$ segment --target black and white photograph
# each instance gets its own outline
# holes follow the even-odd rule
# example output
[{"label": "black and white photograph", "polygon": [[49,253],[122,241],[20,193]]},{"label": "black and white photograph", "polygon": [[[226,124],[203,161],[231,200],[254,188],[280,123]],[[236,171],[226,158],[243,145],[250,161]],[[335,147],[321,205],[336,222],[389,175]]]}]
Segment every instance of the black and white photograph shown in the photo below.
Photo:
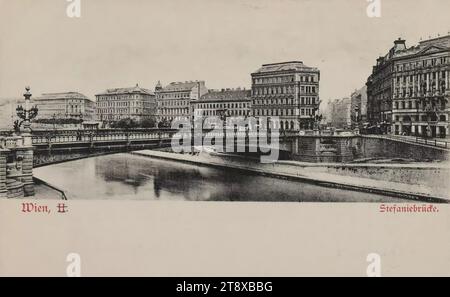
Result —
[{"label": "black and white photograph", "polygon": [[[212,216],[211,208],[218,213],[215,223],[219,231],[251,228],[277,230],[260,211],[276,212],[276,217],[293,220],[287,230],[312,221],[291,212],[314,208],[314,228],[326,228],[334,224],[347,224],[349,230],[363,221],[359,227],[382,232],[383,217],[406,224],[392,232],[404,232],[411,219],[413,229],[440,225],[426,243],[433,248],[433,238],[439,238],[442,258],[422,269],[409,270],[396,263],[386,273],[393,275],[450,275],[450,253],[443,248],[449,244],[450,158],[450,2],[446,0],[393,1],[389,0],[166,0],[0,0],[0,192],[1,226],[10,226],[4,214],[20,216],[13,220],[17,230],[37,219],[39,227],[54,224],[66,216],[65,223],[78,224],[75,215],[99,226],[76,232],[100,232],[109,206],[123,210],[120,216],[113,211],[112,219],[142,226],[123,233],[124,238],[134,238],[150,219],[161,227],[154,239],[162,236],[166,220],[165,213],[183,222]],[[193,271],[183,269],[162,271],[159,276],[260,276],[267,272],[270,276],[342,275],[385,276],[378,263],[387,257],[400,254],[408,239],[398,236],[399,245],[383,240],[382,252],[361,250],[361,269],[350,266],[339,271],[326,266],[297,272],[287,258],[271,264],[226,269],[217,264],[217,272],[209,274],[206,264]],[[152,268],[148,271],[136,263],[122,271],[94,269],[83,274],[76,264],[95,251],[93,247],[83,254],[71,249],[62,257],[61,269],[11,268],[12,260],[4,260],[18,241],[12,240],[1,246],[15,229],[0,228],[0,275],[47,275],[78,276],[123,275],[159,275]],[[280,241],[287,253],[304,253],[299,262],[307,257],[300,244],[289,245],[288,236]],[[160,248],[175,251],[177,244],[164,237]],[[232,264],[238,256],[228,249],[222,258]],[[144,217],[133,211],[135,207],[144,213],[147,208],[159,215]],[[172,290],[187,292],[193,288],[185,284]],[[132,239],[126,244],[132,251],[147,244],[131,245]],[[59,237],[60,245],[67,246],[64,237]],[[107,229],[114,234],[116,222]],[[267,293],[272,286],[258,287]]]}]

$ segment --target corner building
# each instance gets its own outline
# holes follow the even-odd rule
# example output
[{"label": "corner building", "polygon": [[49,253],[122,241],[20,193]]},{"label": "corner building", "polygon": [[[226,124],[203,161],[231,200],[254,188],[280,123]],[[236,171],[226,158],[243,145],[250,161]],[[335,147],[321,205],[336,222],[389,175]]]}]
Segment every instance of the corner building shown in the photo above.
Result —
[{"label": "corner building", "polygon": [[157,117],[158,121],[164,121],[171,122],[177,119],[191,119],[193,115],[193,104],[191,103],[198,101],[202,96],[208,92],[204,81],[187,81],[185,82],[173,82],[163,88],[159,82],[158,83],[155,90],[158,108],[158,115]]},{"label": "corner building", "polygon": [[394,46],[386,56],[379,58],[367,83],[368,91],[368,115],[372,125],[380,125],[385,127],[383,132],[396,135],[404,135],[439,138],[447,138],[449,134],[449,108],[450,86],[449,80],[450,62],[450,35],[422,41],[418,45],[407,48],[405,40],[399,39],[394,42]]},{"label": "corner building", "polygon": [[316,115],[320,105],[319,92],[320,71],[316,68],[307,66],[300,61],[287,62],[270,64],[265,64],[251,75],[252,81],[252,113],[258,120],[262,117],[266,117],[268,121],[273,117],[279,117],[279,122],[273,124],[274,128],[278,128],[282,130],[304,130],[313,129]]}]

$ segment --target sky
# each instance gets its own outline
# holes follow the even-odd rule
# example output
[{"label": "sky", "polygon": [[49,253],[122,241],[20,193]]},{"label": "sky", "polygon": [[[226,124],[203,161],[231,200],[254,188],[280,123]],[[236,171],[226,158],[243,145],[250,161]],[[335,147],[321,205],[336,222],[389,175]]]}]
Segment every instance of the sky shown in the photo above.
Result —
[{"label": "sky", "polygon": [[34,97],[46,92],[78,91],[94,99],[94,95],[108,88],[141,86],[152,90],[159,79],[164,86],[172,81],[205,80],[207,87],[215,89],[239,87],[250,87],[250,73],[266,63],[299,60],[310,66],[317,67],[321,70],[320,96],[323,101],[350,96],[351,92],[364,85],[377,57],[386,53],[398,37],[406,38],[408,47],[414,45],[421,39],[446,34],[450,31],[450,0],[381,0],[381,18],[368,18],[366,11],[368,0],[81,0],[81,18],[69,18],[66,13],[69,0],[0,0],[0,98],[21,97],[25,86],[30,84]]}]

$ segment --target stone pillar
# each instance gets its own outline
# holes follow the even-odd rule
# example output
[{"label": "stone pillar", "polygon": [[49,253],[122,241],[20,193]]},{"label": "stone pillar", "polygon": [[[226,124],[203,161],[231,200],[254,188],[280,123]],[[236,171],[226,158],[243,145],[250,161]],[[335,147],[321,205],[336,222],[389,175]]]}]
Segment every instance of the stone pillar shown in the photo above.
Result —
[{"label": "stone pillar", "polygon": [[418,97],[418,93],[420,89],[420,75],[414,75],[414,97],[416,98]]},{"label": "stone pillar", "polygon": [[313,162],[317,162],[320,161],[320,154],[321,156],[320,149],[320,138],[316,137],[313,137],[314,147],[314,156],[312,156],[312,160]]},{"label": "stone pillar", "polygon": [[421,76],[419,73],[416,77],[416,97],[419,98],[420,91],[421,85]]},{"label": "stone pillar", "polygon": [[25,132],[27,133],[22,133],[21,135],[23,138],[23,146],[26,147],[32,147],[32,137],[31,133],[29,133]]},{"label": "stone pillar", "polygon": [[445,71],[445,85],[447,91],[449,88],[449,71]]},{"label": "stone pillar", "polygon": [[7,162],[7,158],[8,150],[6,150],[0,149],[0,199],[8,197],[7,196],[6,177],[7,170],[6,168]]},{"label": "stone pillar", "polygon": [[410,81],[410,77],[408,76],[406,76],[406,87],[405,85],[406,91],[406,96],[404,97],[408,98],[409,96],[409,91]]},{"label": "stone pillar", "polygon": [[[397,86],[397,80],[394,76],[393,81],[393,93],[394,95],[396,94]],[[392,98],[396,98],[396,96],[392,96],[394,97]],[[394,104],[393,101],[392,104]],[[392,107],[393,109],[393,106]]]},{"label": "stone pillar", "polygon": [[298,155],[299,153],[299,138],[297,137],[293,139],[291,147],[292,151],[293,156],[294,155]]},{"label": "stone pillar", "polygon": [[22,179],[22,181],[24,185],[24,196],[34,196],[35,194],[34,184],[33,179],[33,148],[31,147],[25,147],[23,153],[22,172],[24,176]]}]

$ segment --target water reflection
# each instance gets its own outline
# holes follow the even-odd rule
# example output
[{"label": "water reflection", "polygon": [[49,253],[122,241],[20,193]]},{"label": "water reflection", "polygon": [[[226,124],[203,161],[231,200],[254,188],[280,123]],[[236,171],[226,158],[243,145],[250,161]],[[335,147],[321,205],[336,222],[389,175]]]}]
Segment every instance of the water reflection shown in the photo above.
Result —
[{"label": "water reflection", "polygon": [[353,202],[357,201],[374,202],[400,202],[400,199],[393,199],[378,195],[319,187],[314,185],[254,175],[232,170],[217,169],[208,167],[203,167],[127,154],[119,154],[86,159],[38,168],[34,171],[36,176],[66,191],[70,199],[103,199],[146,200],[233,201],[280,201],[321,202]]}]

